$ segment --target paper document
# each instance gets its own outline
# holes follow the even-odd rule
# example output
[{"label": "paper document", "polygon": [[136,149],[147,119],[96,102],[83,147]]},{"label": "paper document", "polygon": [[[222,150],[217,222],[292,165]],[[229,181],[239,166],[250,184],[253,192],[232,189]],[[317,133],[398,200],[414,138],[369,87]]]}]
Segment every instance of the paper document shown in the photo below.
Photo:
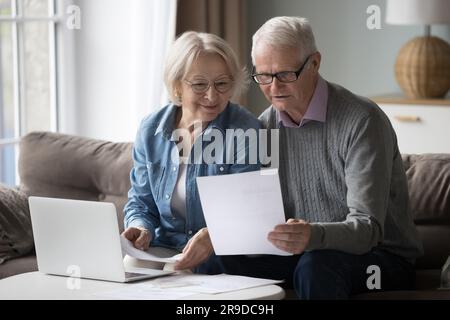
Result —
[{"label": "paper document", "polygon": [[229,275],[225,274],[213,275],[187,274],[181,274],[168,277],[155,279],[144,284],[153,287],[156,289],[164,289],[168,291],[174,290],[184,292],[193,292],[200,293],[215,294],[239,290],[256,287],[279,283],[284,281],[241,276]]},{"label": "paper document", "polygon": [[140,250],[134,247],[131,241],[130,241],[121,235],[120,238],[121,240],[122,252],[130,256],[138,259],[158,262],[167,263],[174,263],[182,258],[182,253],[174,255],[173,250],[161,247],[150,247],[145,251]]},{"label": "paper document", "polygon": [[197,177],[197,182],[202,208],[215,253],[221,255],[258,254],[292,255],[275,247],[267,238],[268,234],[276,225],[286,223],[285,218],[280,185],[277,168],[259,171],[216,176]]},{"label": "paper document", "polygon": [[222,274],[218,275],[205,275],[180,273],[180,275],[160,278],[136,284],[128,284],[117,289],[91,294],[98,299],[144,300],[190,299],[187,297],[197,294],[216,294],[275,284],[283,282],[278,280],[274,280]]}]

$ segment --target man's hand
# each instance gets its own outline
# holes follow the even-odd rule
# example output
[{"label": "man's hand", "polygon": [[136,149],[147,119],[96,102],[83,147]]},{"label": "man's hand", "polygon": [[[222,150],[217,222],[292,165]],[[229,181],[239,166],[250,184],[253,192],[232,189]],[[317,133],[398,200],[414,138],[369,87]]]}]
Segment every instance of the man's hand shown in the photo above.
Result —
[{"label": "man's hand", "polygon": [[311,225],[304,220],[296,219],[289,219],[286,224],[279,225],[275,226],[273,231],[269,232],[268,236],[268,240],[276,247],[284,251],[295,254],[301,254],[305,249],[309,242],[311,235]]},{"label": "man's hand", "polygon": [[130,240],[137,249],[144,250],[144,251],[148,249],[152,237],[150,232],[146,229],[142,227],[128,227],[122,234],[126,239]]},{"label": "man's hand", "polygon": [[203,228],[196,233],[189,241],[185,247],[183,251],[183,258],[176,263],[174,267],[175,270],[181,270],[194,268],[206,260],[214,252],[213,248],[207,228]]}]

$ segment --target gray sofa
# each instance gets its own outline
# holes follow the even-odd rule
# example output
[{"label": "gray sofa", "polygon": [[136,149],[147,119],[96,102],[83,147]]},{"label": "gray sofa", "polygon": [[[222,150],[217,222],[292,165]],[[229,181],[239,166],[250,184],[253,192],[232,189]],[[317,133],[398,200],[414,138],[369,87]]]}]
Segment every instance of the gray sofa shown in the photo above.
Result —
[{"label": "gray sofa", "polygon": [[[27,195],[43,196],[85,200],[112,202],[116,205],[120,230],[123,231],[123,208],[127,200],[127,193],[130,187],[129,175],[132,165],[131,155],[132,149],[132,143],[115,143],[74,136],[44,132],[35,132],[29,134],[22,139],[20,144],[19,171],[21,181],[20,190]],[[37,270],[36,254],[32,251],[26,255],[7,261],[0,265],[0,279],[17,274]]]},{"label": "gray sofa", "polygon": [[[35,132],[29,134],[22,139],[20,146],[19,171],[21,180],[20,189],[27,195],[44,196],[112,202],[116,205],[121,230],[123,230],[123,208],[127,200],[127,192],[130,186],[129,175],[132,165],[131,155],[132,143],[115,143],[87,138],[47,132]],[[450,299],[450,291],[436,290],[440,285],[440,270],[450,253],[450,154],[427,154],[425,155],[404,155],[403,159],[408,179],[411,206],[416,224],[424,245],[425,255],[417,261],[416,291],[375,292],[352,297],[356,299]],[[32,251],[24,256],[9,260],[0,265],[0,278],[25,272],[37,270],[36,258]]]}]

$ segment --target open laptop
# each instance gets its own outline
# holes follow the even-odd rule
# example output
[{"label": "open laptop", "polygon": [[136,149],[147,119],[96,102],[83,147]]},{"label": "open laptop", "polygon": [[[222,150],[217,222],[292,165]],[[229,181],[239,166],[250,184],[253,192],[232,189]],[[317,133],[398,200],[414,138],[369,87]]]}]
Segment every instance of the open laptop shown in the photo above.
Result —
[{"label": "open laptop", "polygon": [[118,223],[115,206],[111,203],[36,197],[29,197],[29,201],[33,233],[39,272],[50,274],[120,282],[126,282],[163,276],[173,273],[173,271],[146,269],[144,273],[126,272],[123,261]]}]

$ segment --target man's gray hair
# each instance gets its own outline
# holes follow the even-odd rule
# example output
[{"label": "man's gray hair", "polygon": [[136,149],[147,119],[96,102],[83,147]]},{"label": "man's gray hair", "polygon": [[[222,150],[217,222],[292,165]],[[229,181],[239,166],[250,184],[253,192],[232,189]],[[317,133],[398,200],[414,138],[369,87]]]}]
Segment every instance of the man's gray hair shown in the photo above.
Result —
[{"label": "man's gray hair", "polygon": [[314,37],[310,23],[306,18],[296,17],[281,16],[279,17],[274,17],[263,24],[256,32],[253,36],[252,50],[251,53],[253,66],[255,63],[255,55],[257,46],[262,43],[275,47],[290,47],[299,48],[301,55],[300,60],[303,61],[311,54],[317,51]]}]

